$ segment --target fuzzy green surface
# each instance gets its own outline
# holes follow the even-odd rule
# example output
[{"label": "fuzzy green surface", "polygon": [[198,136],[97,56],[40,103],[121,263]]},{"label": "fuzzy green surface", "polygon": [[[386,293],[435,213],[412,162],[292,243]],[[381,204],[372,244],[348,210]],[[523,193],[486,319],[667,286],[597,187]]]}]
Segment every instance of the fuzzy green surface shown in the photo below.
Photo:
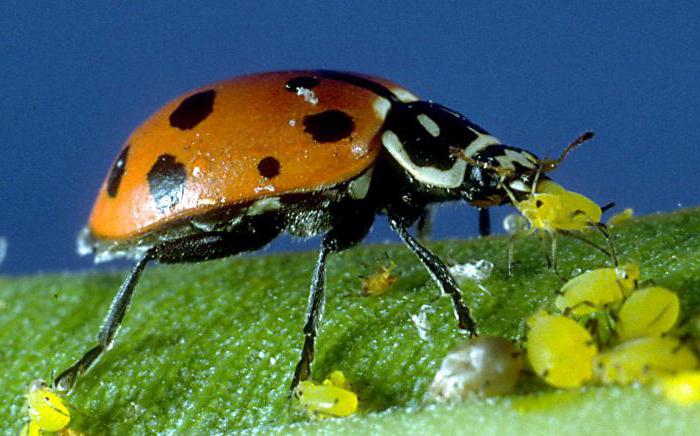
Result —
[{"label": "fuzzy green surface", "polygon": [[[488,400],[477,400],[454,406],[431,405],[425,393],[444,354],[463,337],[457,333],[449,298],[438,298],[438,288],[412,254],[400,245],[361,246],[330,257],[327,272],[327,303],[313,368],[315,380],[321,380],[336,368],[343,371],[360,397],[360,413],[347,420],[311,421],[289,405],[288,387],[301,344],[309,281],[317,254],[303,253],[241,257],[204,263],[147,268],[114,346],[81,381],[68,400],[74,407],[74,427],[90,434],[172,431],[179,433],[207,433],[257,429],[266,432],[375,432],[400,430],[423,433],[467,431],[488,434],[510,432],[541,433],[690,433],[700,427],[700,408],[670,405],[647,389],[601,387],[566,393],[535,386],[540,393]],[[43,276],[0,279],[0,422],[18,431],[25,412],[22,394],[31,381],[67,367],[91,345],[124,273]],[[489,294],[468,280],[460,283],[482,334],[515,337],[523,332],[523,319],[539,308],[550,305],[561,282],[547,267],[535,237],[516,241],[514,277],[506,278],[507,238],[494,237],[477,240],[432,242],[428,245],[445,261],[457,263],[486,259],[496,264],[492,276],[483,283]],[[700,210],[692,209],[634,220],[615,231],[622,261],[640,262],[643,276],[680,293],[683,315],[700,308]],[[607,259],[590,247],[572,239],[561,238],[558,260],[562,274],[606,265]],[[386,261],[385,253],[395,262],[398,279],[389,293],[378,297],[359,297],[360,275],[370,274]],[[428,341],[421,340],[411,318],[426,303],[434,307]]]}]

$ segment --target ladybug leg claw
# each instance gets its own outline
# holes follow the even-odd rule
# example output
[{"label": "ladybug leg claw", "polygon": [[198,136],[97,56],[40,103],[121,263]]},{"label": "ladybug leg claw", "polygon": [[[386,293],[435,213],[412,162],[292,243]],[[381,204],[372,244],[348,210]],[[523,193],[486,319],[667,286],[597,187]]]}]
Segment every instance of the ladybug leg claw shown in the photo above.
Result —
[{"label": "ladybug leg claw", "polygon": [[113,300],[108,314],[104,321],[101,329],[98,335],[98,344],[89,350],[76,362],[71,366],[59,374],[54,380],[53,385],[56,390],[67,392],[73,389],[79,377],[83,374],[101,357],[104,352],[110,348],[123,319],[132,297],[137,282],[147,263],[153,259],[153,254],[150,250],[138,261],[124,282]]},{"label": "ladybug leg claw", "polygon": [[452,300],[454,312],[457,319],[459,328],[468,332],[472,337],[477,335],[477,330],[475,322],[470,315],[469,310],[462,300],[462,296],[458,286],[446,267],[439,258],[422,245],[408,232],[408,228],[402,219],[397,215],[390,212],[388,217],[388,221],[391,228],[414,253],[429,272],[431,276],[441,289],[443,293],[449,295]]}]

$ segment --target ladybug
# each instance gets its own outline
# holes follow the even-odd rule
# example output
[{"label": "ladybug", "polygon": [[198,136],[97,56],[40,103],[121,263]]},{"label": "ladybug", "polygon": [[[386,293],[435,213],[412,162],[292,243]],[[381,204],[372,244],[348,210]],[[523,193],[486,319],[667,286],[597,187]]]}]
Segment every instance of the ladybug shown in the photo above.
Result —
[{"label": "ladybug", "polygon": [[71,390],[80,376],[110,348],[131,300],[137,281],[148,263],[199,262],[257,250],[283,232],[300,237],[324,235],[312,278],[301,355],[292,379],[292,389],[309,378],[320,314],[324,303],[325,268],[327,255],[353,247],[367,235],[377,214],[386,214],[390,227],[423,264],[442,291],[451,297],[459,328],[474,337],[477,327],[462,299],[461,291],[444,263],[409,233],[409,227],[426,216],[429,204],[463,199],[480,209],[511,202],[511,198],[526,199],[541,169],[536,156],[522,149],[506,145],[457,112],[433,102],[420,100],[408,90],[381,78],[336,71],[314,70],[253,74],[210,84],[172,100],[135,130],[126,141],[101,188],[86,228],[79,237],[79,253],[96,255],[96,262],[122,257],[135,259],[135,265],[115,296],[94,347],[55,378],[54,386],[61,391]]}]

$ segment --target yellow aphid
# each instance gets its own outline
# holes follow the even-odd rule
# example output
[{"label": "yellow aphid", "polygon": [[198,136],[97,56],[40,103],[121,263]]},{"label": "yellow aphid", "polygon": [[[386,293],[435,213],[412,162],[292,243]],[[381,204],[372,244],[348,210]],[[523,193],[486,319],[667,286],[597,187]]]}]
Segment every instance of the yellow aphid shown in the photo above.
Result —
[{"label": "yellow aphid", "polygon": [[324,380],[323,385],[328,386],[333,386],[342,388],[350,391],[350,386],[345,377],[342,371],[336,370],[330,373],[328,378]]},{"label": "yellow aphid", "polygon": [[357,410],[358,402],[357,395],[349,389],[344,376],[341,371],[334,371],[329,378],[325,380],[322,384],[316,384],[309,380],[301,381],[294,391],[293,394],[300,404],[309,414],[320,418],[333,417],[343,417],[351,415]]},{"label": "yellow aphid", "polygon": [[526,321],[529,329],[527,336],[527,357],[534,371],[549,384],[557,387],[572,388],[580,386],[593,377],[592,362],[597,353],[597,348],[591,336],[587,330],[571,319],[560,315],[550,315],[541,310]]},{"label": "yellow aphid", "polygon": [[698,367],[698,361],[693,352],[686,346],[681,344],[679,339],[671,336],[649,336],[625,342],[616,347],[598,355],[595,361],[596,374],[599,380],[604,383],[615,383],[626,384],[634,382],[646,382],[656,377],[694,369]]},{"label": "yellow aphid", "polygon": [[375,273],[367,277],[362,278],[362,296],[376,296],[384,294],[394,284],[397,279],[392,273],[392,272],[395,267],[394,261],[389,261],[387,265],[383,266]]},{"label": "yellow aphid", "polygon": [[539,229],[549,232],[560,230],[580,231],[589,229],[592,225],[599,222],[602,215],[602,210],[598,205],[583,195],[570,191],[549,180],[544,180],[538,183],[537,192],[531,195],[526,199],[515,204],[517,208],[530,223],[532,231]]},{"label": "yellow aphid", "polygon": [[617,226],[630,220],[634,216],[634,212],[632,208],[627,208],[622,211],[610,217],[607,221],[607,225],[611,227]]},{"label": "yellow aphid", "polygon": [[579,317],[598,310],[605,306],[622,300],[625,296],[629,295],[638,283],[640,272],[638,265],[634,264],[627,264],[616,268],[602,268],[587,271],[569,280],[561,289],[560,294],[555,301],[555,305],[559,310],[569,312],[573,315]]},{"label": "yellow aphid", "polygon": [[27,402],[30,421],[36,424],[40,430],[44,431],[55,432],[64,429],[70,422],[70,413],[64,404],[63,400],[42,380],[37,380],[30,385],[29,391],[25,395]]},{"label": "yellow aphid", "polygon": [[665,398],[675,403],[683,405],[688,405],[700,403],[700,371],[688,371],[671,376],[663,377],[657,387],[663,394]]},{"label": "yellow aphid", "polygon": [[30,421],[24,425],[20,431],[20,436],[40,436],[42,433],[42,431],[38,424],[34,421]]},{"label": "yellow aphid", "polygon": [[679,299],[676,293],[663,287],[650,287],[633,292],[621,308],[618,315],[617,332],[620,339],[625,340],[645,336],[659,335],[668,331],[674,326],[679,314]]}]

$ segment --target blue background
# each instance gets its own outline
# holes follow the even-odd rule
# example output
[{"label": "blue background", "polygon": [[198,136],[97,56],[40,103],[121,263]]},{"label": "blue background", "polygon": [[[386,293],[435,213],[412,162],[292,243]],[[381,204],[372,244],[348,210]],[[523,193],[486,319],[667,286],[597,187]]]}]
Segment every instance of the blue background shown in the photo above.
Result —
[{"label": "blue background", "polygon": [[[643,214],[697,204],[700,176],[697,147],[700,139],[700,55],[699,6],[693,2],[449,2],[370,1],[209,2],[135,2],[119,7],[94,6],[98,3],[3,1],[0,7],[0,232],[9,239],[8,256],[0,272],[9,273],[89,268],[92,260],[75,255],[75,236],[85,222],[97,190],[128,133],[166,101],[191,88],[231,76],[267,70],[310,68],[342,69],[385,76],[423,96],[458,110],[509,144],[525,147],[540,155],[556,155],[564,145],[588,128],[597,132],[596,139],[575,151],[552,177],[564,185],[602,203],[612,201]],[[438,209],[435,237],[466,236],[476,233],[476,212],[462,203]],[[314,241],[300,244],[284,238],[272,245],[273,251],[310,248]],[[370,239],[376,242],[394,238],[380,218]]]}]

